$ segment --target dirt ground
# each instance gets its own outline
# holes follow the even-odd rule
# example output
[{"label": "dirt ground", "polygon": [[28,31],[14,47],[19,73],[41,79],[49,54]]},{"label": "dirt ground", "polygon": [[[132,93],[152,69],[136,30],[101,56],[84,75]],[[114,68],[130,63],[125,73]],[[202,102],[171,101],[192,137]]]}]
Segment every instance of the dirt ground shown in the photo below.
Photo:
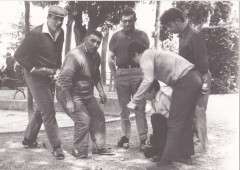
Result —
[{"label": "dirt ground", "polygon": [[[17,169],[28,170],[36,169],[41,170],[47,170],[51,169],[60,170],[64,170],[68,169],[73,170],[96,170],[102,168],[102,170],[144,170],[148,166],[154,164],[144,157],[143,155],[139,150],[139,143],[137,135],[135,120],[132,120],[132,135],[130,140],[131,144],[128,150],[116,148],[116,143],[120,136],[120,125],[118,121],[107,125],[107,131],[108,143],[116,154],[113,156],[101,156],[91,155],[85,160],[78,160],[71,155],[73,128],[61,128],[61,134],[64,148],[66,155],[66,159],[62,161],[56,161],[52,156],[50,152],[50,148],[41,147],[37,149],[23,149],[21,143],[23,133],[10,133],[0,134],[0,169],[7,170],[13,170]],[[193,159],[193,166],[189,166],[175,163],[173,169],[178,170],[239,170],[239,95],[233,94],[235,95],[211,95],[209,101],[207,114],[208,120],[208,139],[207,152],[200,157]],[[39,143],[44,141],[48,145],[45,133],[41,132],[38,138]],[[149,132],[151,132],[150,123],[149,124]]]}]

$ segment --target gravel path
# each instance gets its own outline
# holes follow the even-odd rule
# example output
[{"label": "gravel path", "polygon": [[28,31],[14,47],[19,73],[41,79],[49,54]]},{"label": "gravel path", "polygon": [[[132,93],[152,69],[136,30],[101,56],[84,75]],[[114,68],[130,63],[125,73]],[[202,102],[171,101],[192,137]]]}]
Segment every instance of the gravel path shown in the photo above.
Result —
[{"label": "gravel path", "polygon": [[[85,160],[78,160],[71,156],[73,128],[61,128],[61,134],[63,143],[63,147],[66,152],[66,159],[62,161],[57,161],[52,158],[51,154],[42,147],[35,150],[29,150],[23,149],[20,142],[22,139],[22,133],[18,133],[0,134],[0,169],[8,170],[9,169],[22,169],[27,170],[36,169],[41,170],[46,169],[67,170],[65,169],[80,170],[97,170],[96,167],[100,167],[103,170],[143,170],[148,166],[153,164],[149,160],[144,158],[143,154],[139,150],[139,143],[137,135],[135,120],[132,120],[132,135],[130,141],[131,144],[128,150],[116,148],[116,143],[121,133],[119,121],[107,125],[107,135],[108,139],[107,143],[111,146],[116,154],[113,156],[103,156],[89,155],[89,158]],[[207,152],[200,157],[193,160],[194,166],[188,166],[174,163],[174,170],[239,170],[239,97],[238,93],[233,95],[211,95],[209,100],[208,115],[208,147]],[[45,133],[41,132],[38,137],[38,141],[45,141],[47,144]],[[47,150],[50,151],[49,147]]]}]

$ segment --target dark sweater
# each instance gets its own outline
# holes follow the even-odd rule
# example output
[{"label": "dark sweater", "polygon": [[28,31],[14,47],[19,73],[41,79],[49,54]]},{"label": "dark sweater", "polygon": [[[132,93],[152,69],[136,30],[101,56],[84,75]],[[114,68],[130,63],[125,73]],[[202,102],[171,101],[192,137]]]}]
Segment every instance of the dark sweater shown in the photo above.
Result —
[{"label": "dark sweater", "polygon": [[207,51],[205,40],[201,33],[197,30],[188,25],[187,25],[183,32],[180,34],[179,49],[179,55],[183,57],[193,64],[195,65],[199,72],[203,75],[207,73],[209,68],[208,56]]},{"label": "dark sweater", "polygon": [[64,38],[64,33],[62,29],[55,43],[48,33],[42,33],[42,31],[43,25],[40,25],[29,32],[23,40],[22,42],[15,53],[14,57],[17,62],[22,66],[29,71],[34,67],[45,67],[55,69],[60,69],[61,67],[62,61],[61,63],[62,57],[62,50]]}]

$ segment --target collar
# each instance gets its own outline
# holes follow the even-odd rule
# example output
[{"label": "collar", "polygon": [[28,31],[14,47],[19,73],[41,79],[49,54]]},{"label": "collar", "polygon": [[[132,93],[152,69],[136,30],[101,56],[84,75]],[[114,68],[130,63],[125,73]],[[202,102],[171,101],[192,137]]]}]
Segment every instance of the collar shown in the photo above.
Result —
[{"label": "collar", "polygon": [[134,29],[128,32],[127,32],[122,29],[121,31],[124,35],[128,35],[127,36],[132,34],[135,30],[135,27]]},{"label": "collar", "polygon": [[85,45],[85,42],[83,45],[86,53],[88,53],[88,51]]},{"label": "collar", "polygon": [[55,38],[52,36],[49,30],[47,23],[45,23],[43,24],[42,33],[46,33],[50,35],[50,37],[54,40],[52,41],[56,41],[61,31],[61,29],[56,32],[55,34]]},{"label": "collar", "polygon": [[85,52],[86,53],[88,57],[92,57],[97,53],[93,53],[89,52],[84,42],[83,45]]},{"label": "collar", "polygon": [[188,23],[181,33],[179,33],[179,37],[182,38],[184,38],[186,35],[190,27],[190,25]]},{"label": "collar", "polygon": [[161,92],[161,88],[157,93],[155,99],[155,101],[159,101],[160,100]]}]

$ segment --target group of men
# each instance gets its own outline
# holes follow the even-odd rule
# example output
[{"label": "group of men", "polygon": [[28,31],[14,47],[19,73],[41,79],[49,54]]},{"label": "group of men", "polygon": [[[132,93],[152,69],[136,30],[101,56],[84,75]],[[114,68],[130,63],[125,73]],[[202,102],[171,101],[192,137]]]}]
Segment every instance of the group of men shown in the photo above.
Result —
[{"label": "group of men", "polygon": [[[172,162],[191,163],[191,157],[194,153],[193,131],[199,144],[197,152],[205,150],[206,136],[206,108],[211,76],[208,70],[208,60],[205,42],[200,33],[185,22],[182,12],[178,9],[172,8],[166,11],[161,17],[161,23],[166,26],[174,33],[179,33],[180,41],[179,55],[171,52],[153,50],[148,47],[150,43],[146,33],[135,28],[136,14],[132,8],[123,9],[121,18],[123,29],[114,33],[109,43],[109,50],[108,63],[113,76],[121,109],[120,113],[122,134],[116,145],[123,147],[129,144],[131,130],[130,111],[134,112],[136,116],[136,122],[140,143],[140,150],[144,152],[145,156],[158,163],[149,169],[171,166]],[[22,144],[27,147],[37,147],[37,135],[43,122],[55,158],[59,160],[64,159],[64,155],[55,114],[54,103],[54,93],[55,87],[57,99],[65,112],[74,122],[74,137],[72,155],[80,159],[88,157],[89,135],[93,144],[92,154],[104,154],[112,151],[106,147],[106,128],[104,114],[94,96],[94,86],[98,90],[102,104],[108,101],[102,86],[99,67],[101,62],[100,56],[97,50],[102,42],[102,33],[96,30],[89,30],[82,45],[76,47],[68,52],[62,65],[62,50],[64,39],[64,34],[62,28],[63,20],[67,13],[65,9],[55,5],[49,7],[46,23],[35,28],[28,33],[18,48],[14,56],[16,61],[25,68],[25,76],[27,84],[36,103],[37,107],[27,127]],[[148,144],[148,128],[145,109],[146,100],[150,100],[154,111],[151,118],[153,133]],[[171,96],[167,96],[161,91],[158,80],[172,87],[173,91]],[[207,94],[203,86],[203,82],[207,84]],[[204,95],[200,92],[204,89]]]}]

